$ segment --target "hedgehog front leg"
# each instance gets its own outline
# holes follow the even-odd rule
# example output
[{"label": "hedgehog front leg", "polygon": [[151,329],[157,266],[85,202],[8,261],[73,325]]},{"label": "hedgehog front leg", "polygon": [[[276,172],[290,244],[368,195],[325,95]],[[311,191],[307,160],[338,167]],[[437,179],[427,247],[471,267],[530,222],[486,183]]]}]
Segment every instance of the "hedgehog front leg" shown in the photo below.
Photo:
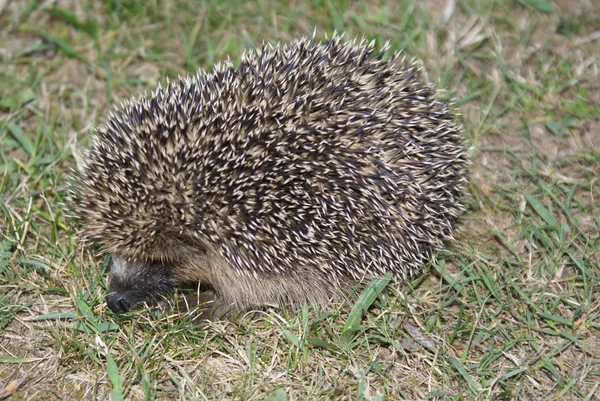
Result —
[{"label": "hedgehog front leg", "polygon": [[[199,245],[194,246],[180,247],[179,259],[172,262],[172,275],[179,287],[197,289],[193,292],[184,293],[175,305],[178,311],[185,312],[197,308],[198,315],[195,319],[198,323],[211,320],[218,320],[225,317],[231,317],[240,310],[232,302],[225,299],[223,288],[223,278],[233,273],[232,267],[211,247],[205,244]],[[226,287],[235,287],[235,280],[227,282]]]},{"label": "hedgehog front leg", "polygon": [[213,290],[205,290],[192,293],[184,294],[177,304],[177,310],[185,312],[197,308],[193,321],[198,324],[203,324],[209,321],[216,321],[233,312],[233,310],[227,306],[221,297]]}]

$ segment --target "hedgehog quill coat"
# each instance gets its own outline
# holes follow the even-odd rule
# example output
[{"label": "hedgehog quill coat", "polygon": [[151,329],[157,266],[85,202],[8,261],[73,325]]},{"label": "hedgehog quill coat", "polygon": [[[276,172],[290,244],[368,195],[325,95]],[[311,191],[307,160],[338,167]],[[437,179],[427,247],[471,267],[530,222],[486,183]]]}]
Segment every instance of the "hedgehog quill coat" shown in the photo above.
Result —
[{"label": "hedgehog quill coat", "polygon": [[322,302],[347,289],[347,283],[390,272],[401,278],[416,272],[451,237],[465,181],[465,149],[461,132],[446,104],[435,99],[435,91],[422,81],[417,67],[393,55],[388,62],[383,59],[385,50],[374,55],[373,43],[342,40],[338,35],[323,44],[308,38],[244,53],[237,69],[229,62],[215,66],[214,71],[180,81],[123,105],[97,130],[90,149],[82,153],[80,171],[74,176],[72,199],[75,214],[83,222],[82,237],[113,256],[108,306],[120,313],[170,293],[176,285],[199,284],[210,292],[218,305],[232,306],[236,310],[269,302],[282,303]]}]

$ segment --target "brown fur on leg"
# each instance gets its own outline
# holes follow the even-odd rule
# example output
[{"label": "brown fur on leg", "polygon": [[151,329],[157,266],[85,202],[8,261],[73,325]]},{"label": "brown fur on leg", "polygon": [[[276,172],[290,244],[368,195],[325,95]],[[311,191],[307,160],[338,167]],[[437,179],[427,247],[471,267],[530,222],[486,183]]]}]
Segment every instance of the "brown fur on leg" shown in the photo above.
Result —
[{"label": "brown fur on leg", "polygon": [[179,312],[186,313],[194,309],[193,322],[199,325],[205,324],[210,321],[216,321],[226,316],[228,311],[221,298],[216,294],[214,290],[202,290],[197,292],[182,293],[179,298],[175,307]]},{"label": "brown fur on leg", "polygon": [[200,304],[204,305],[195,321],[199,322],[233,317],[240,312],[255,308],[261,308],[268,304],[280,305],[285,304],[292,305],[311,304],[316,306],[340,297],[341,292],[339,288],[347,288],[349,284],[340,279],[333,280],[325,277],[313,268],[298,266],[295,272],[284,275],[268,274],[254,274],[234,269],[214,248],[207,244],[203,244],[202,248],[186,247],[173,269],[173,276],[180,282],[198,286],[198,291],[185,295],[185,306],[179,309],[186,311]]}]

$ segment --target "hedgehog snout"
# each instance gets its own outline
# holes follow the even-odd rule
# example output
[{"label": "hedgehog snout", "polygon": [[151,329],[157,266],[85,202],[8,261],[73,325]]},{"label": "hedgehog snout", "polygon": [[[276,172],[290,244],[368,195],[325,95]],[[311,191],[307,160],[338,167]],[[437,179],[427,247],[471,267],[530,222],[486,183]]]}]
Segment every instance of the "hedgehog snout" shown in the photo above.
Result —
[{"label": "hedgehog snout", "polygon": [[125,313],[131,309],[129,302],[127,302],[126,298],[123,294],[115,293],[109,293],[105,298],[108,308],[115,313]]}]

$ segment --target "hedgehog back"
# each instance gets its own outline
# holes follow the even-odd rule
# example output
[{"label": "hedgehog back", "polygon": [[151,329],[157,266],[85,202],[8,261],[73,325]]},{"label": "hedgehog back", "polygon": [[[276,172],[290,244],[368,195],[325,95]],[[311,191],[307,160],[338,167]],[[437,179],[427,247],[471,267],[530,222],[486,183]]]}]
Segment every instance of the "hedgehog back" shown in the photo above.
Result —
[{"label": "hedgehog back", "polygon": [[290,274],[304,267],[334,279],[342,277],[358,278],[390,272],[403,276],[414,272],[452,235],[453,219],[459,212],[465,173],[465,151],[460,130],[446,104],[434,99],[435,90],[422,83],[418,69],[394,56],[389,61],[383,60],[384,52],[373,54],[373,44],[340,41],[339,37],[321,45],[307,39],[245,53],[238,68],[228,63],[217,65],[211,74],[203,73],[127,103],[99,128],[86,157],[77,190],[77,212],[84,222],[84,238],[101,245],[104,250],[137,260],[173,259],[176,241],[210,243],[237,271],[255,274]]}]

